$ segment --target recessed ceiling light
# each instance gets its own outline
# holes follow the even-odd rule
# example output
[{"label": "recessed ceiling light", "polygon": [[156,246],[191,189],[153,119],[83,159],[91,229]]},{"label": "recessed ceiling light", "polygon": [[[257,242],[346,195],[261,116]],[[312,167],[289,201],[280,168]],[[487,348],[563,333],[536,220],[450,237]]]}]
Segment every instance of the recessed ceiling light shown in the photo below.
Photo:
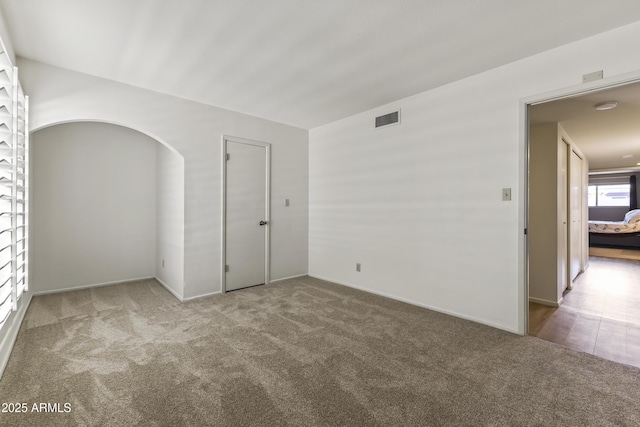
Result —
[{"label": "recessed ceiling light", "polygon": [[606,101],[595,105],[596,110],[602,111],[612,109],[616,107],[618,103],[617,101]]},{"label": "recessed ceiling light", "polygon": [[633,154],[626,154],[622,156],[623,159],[632,158],[633,156]]}]

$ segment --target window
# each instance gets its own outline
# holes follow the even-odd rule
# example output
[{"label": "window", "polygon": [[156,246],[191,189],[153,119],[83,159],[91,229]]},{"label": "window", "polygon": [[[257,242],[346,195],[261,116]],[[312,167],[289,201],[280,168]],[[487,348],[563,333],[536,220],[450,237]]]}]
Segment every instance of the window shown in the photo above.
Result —
[{"label": "window", "polygon": [[24,94],[18,80],[18,69],[12,65],[6,53],[2,51],[0,42],[0,331],[10,319],[11,313],[18,309],[18,302],[28,287],[27,260],[28,252],[27,232],[28,158],[28,98]]},{"label": "window", "polygon": [[588,186],[588,204],[590,207],[613,206],[630,206],[630,184],[594,184]]}]

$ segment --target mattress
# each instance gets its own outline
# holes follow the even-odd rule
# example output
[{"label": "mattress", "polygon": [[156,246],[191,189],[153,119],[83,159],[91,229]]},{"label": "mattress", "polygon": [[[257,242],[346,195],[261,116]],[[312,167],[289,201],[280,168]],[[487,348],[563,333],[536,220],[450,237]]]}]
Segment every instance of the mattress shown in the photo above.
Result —
[{"label": "mattress", "polygon": [[589,232],[594,233],[615,235],[616,234],[640,233],[640,209],[636,209],[628,212],[625,216],[624,221],[597,221],[589,220]]},{"label": "mattress", "polygon": [[606,221],[589,221],[589,232],[599,233],[604,234],[619,234],[636,233],[640,233],[640,222],[631,223]]}]

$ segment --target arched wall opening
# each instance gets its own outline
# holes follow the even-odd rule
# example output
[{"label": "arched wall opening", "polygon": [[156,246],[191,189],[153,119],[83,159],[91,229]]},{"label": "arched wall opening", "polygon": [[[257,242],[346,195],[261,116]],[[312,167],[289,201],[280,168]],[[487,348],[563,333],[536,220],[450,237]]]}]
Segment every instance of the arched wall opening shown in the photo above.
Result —
[{"label": "arched wall opening", "polygon": [[98,123],[111,125],[128,129],[135,132],[142,134],[154,140],[159,144],[163,146],[168,150],[182,157],[178,151],[170,144],[155,134],[128,124],[122,123],[101,119],[75,119],[71,120],[66,120],[47,123],[30,129],[30,135],[50,127],[76,123]]},{"label": "arched wall opening", "polygon": [[159,279],[176,297],[182,298],[184,281],[184,158],[166,143],[143,132],[116,124],[97,121],[79,121],[52,124],[32,131],[30,153],[30,279],[34,293],[46,293],[154,277]]}]

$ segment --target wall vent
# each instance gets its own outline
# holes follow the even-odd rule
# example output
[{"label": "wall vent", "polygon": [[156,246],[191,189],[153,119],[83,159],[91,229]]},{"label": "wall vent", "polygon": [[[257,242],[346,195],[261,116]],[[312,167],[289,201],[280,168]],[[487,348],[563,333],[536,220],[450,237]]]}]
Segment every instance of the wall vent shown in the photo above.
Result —
[{"label": "wall vent", "polygon": [[391,125],[395,125],[400,123],[400,110],[398,110],[393,112],[379,116],[375,118],[375,127],[377,128]]}]

